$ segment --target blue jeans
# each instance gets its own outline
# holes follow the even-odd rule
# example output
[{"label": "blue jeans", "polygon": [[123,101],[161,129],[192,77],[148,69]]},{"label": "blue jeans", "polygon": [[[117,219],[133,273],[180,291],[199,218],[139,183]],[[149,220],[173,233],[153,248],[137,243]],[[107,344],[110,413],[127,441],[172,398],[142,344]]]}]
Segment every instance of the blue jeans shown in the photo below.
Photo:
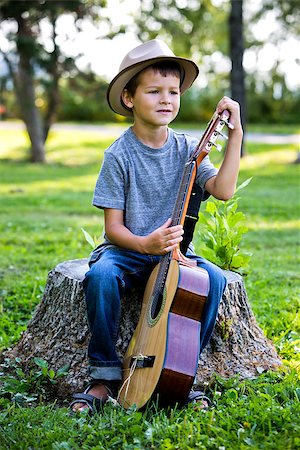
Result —
[{"label": "blue jeans", "polygon": [[[118,248],[107,248],[100,254],[98,258],[90,263],[90,269],[86,274],[83,283],[87,308],[87,313],[91,336],[88,348],[89,371],[92,378],[110,381],[118,381],[122,379],[122,365],[116,353],[115,346],[118,335],[121,303],[121,299],[127,290],[137,286],[145,285],[154,267],[162,257],[153,255],[146,255]],[[188,253],[186,256],[197,260],[197,265],[207,270],[210,280],[210,289],[201,324],[200,345],[200,354],[211,337],[217,314],[219,304],[226,285],[226,280],[221,269],[202,258]]]}]

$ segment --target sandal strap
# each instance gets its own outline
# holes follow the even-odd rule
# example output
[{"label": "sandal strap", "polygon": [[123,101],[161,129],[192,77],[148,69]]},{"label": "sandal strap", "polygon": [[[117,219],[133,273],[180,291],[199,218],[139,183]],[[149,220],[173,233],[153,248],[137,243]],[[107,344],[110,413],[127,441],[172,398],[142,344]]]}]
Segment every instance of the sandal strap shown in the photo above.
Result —
[{"label": "sandal strap", "polygon": [[94,402],[96,400],[102,400],[92,395],[84,393],[76,393],[71,396],[75,399],[82,400],[84,400],[88,402]]},{"label": "sandal strap", "polygon": [[105,399],[105,401],[92,395],[84,393],[75,393],[77,394],[73,394],[72,398],[74,399],[70,405],[70,407],[71,407],[77,403],[82,403],[88,406],[91,411],[95,411],[99,412],[101,407],[106,401]]},{"label": "sandal strap", "polygon": [[113,393],[111,389],[108,385],[104,384],[103,384],[107,390],[108,394],[108,396],[112,397],[113,398],[114,397]]},{"label": "sandal strap", "polygon": [[209,406],[212,404],[212,403],[209,397],[206,396],[204,392],[200,391],[190,391],[189,396],[188,394],[187,404],[192,403],[197,403],[197,401],[203,400],[207,402]]}]

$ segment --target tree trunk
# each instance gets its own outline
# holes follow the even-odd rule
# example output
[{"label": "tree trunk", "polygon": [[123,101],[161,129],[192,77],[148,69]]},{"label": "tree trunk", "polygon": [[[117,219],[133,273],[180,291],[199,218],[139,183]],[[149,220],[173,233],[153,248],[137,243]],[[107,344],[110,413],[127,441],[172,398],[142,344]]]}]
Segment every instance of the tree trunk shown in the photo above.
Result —
[{"label": "tree trunk", "polygon": [[18,74],[15,78],[16,87],[15,87],[22,119],[24,120],[31,144],[30,159],[33,162],[45,163],[45,155],[43,129],[42,119],[38,109],[35,104],[35,93],[33,69],[31,62],[31,57],[27,47],[26,46],[26,42],[30,37],[30,31],[26,25],[26,21],[20,16],[18,19],[18,41],[17,41],[19,56]]},{"label": "tree trunk", "polygon": [[[61,263],[49,273],[43,299],[36,309],[34,316],[30,321],[18,344],[5,352],[4,356],[9,358],[20,357],[24,370],[29,365],[33,357],[38,357],[47,361],[50,368],[56,371],[63,366],[69,365],[69,374],[58,382],[58,398],[64,398],[72,392],[81,390],[88,381],[86,356],[89,333],[86,316],[84,297],[81,283],[85,273],[88,269],[87,260],[75,260]],[[262,330],[258,326],[248,304],[242,277],[232,272],[224,271],[229,283],[224,295],[220,307],[216,326],[211,340],[200,359],[197,375],[197,383],[201,385],[205,382],[212,382],[216,373],[224,378],[239,374],[242,379],[255,376],[264,370],[275,369],[282,363],[272,344],[263,334]],[[137,290],[122,300],[120,331],[116,347],[121,358],[125,352],[138,321],[141,304],[141,293]]]},{"label": "tree trunk", "polygon": [[294,162],[295,164],[299,164],[300,162],[300,151],[298,151],[297,154],[296,160]]},{"label": "tree trunk", "polygon": [[[243,28],[243,0],[231,0],[231,10],[229,18],[230,48],[230,54],[232,66],[230,79],[231,85],[231,97],[240,104],[241,114],[241,120],[244,131],[245,132],[247,118],[246,117],[246,99],[244,75],[243,62],[244,49]],[[242,146],[241,154],[244,155],[243,146]]]},{"label": "tree trunk", "polygon": [[48,71],[51,80],[48,87],[47,91],[47,95],[48,103],[44,121],[44,142],[46,142],[51,127],[56,120],[58,104],[59,104],[59,84],[60,74],[58,61],[60,53],[59,48],[56,43],[57,36],[56,33],[56,23],[57,17],[52,10],[51,14],[50,19],[52,27],[52,41],[54,48],[50,56]]}]

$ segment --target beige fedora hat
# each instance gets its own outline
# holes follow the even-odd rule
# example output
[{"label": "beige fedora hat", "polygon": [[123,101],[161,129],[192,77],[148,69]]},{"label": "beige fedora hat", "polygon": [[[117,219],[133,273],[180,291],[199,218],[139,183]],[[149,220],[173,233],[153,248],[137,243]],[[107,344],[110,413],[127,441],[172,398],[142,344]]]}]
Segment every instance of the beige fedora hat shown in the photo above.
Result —
[{"label": "beige fedora hat", "polygon": [[110,107],[114,112],[127,117],[132,117],[132,113],[130,109],[126,108],[122,101],[121,96],[123,90],[129,81],[138,73],[150,65],[165,60],[173,61],[178,63],[181,69],[181,94],[187,90],[192,84],[198,75],[199,71],[198,67],[193,61],[180,57],[176,57],[169,47],[162,40],[154,39],[140,45],[129,52],[124,58],[120,65],[119,72],[113,79],[109,85],[107,92],[107,100]]}]

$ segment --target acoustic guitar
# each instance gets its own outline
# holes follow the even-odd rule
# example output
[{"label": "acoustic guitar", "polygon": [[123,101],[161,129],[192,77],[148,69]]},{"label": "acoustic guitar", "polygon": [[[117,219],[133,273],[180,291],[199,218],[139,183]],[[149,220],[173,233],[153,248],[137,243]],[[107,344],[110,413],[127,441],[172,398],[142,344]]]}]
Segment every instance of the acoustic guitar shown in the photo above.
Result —
[{"label": "acoustic guitar", "polygon": [[[123,369],[123,382],[118,395],[119,403],[127,409],[135,404],[137,408],[143,407],[149,399],[157,396],[162,404],[182,403],[186,401],[194,380],[198,366],[201,320],[209,290],[209,279],[208,274],[203,268],[198,268],[195,262],[185,257],[178,247],[162,257],[160,263],[155,267],[150,276],[145,289],[139,321],[131,340],[124,358]],[[185,165],[180,185],[172,216],[172,225],[184,224],[186,213],[198,167],[202,160],[211,150],[214,145],[219,151],[222,147],[216,142],[225,124],[231,128],[229,111],[225,110],[220,116],[216,112],[211,119],[198,145]]]}]

